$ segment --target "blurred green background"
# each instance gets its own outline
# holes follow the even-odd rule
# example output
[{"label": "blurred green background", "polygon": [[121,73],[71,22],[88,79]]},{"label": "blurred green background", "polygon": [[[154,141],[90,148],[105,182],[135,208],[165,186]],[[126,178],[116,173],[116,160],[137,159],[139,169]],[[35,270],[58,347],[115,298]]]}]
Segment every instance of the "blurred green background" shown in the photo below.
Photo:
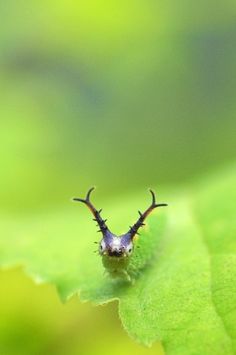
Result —
[{"label": "blurred green background", "polygon": [[[149,0],[93,1],[9,0],[0,2],[0,142],[1,149],[0,206],[1,217],[36,214],[40,211],[68,205],[70,197],[84,193],[92,184],[99,187],[101,202],[144,190],[150,186],[170,186],[189,183],[195,177],[235,159],[236,105],[235,95],[236,91],[236,4],[233,0],[219,1],[157,1]],[[83,305],[74,299],[65,306],[61,305],[53,288],[49,286],[36,286],[18,269],[0,273],[0,332],[1,354],[77,354],[124,353],[148,354],[161,352],[158,344],[151,349],[146,349],[133,343],[121,328],[116,315],[115,304],[98,309]]]}]

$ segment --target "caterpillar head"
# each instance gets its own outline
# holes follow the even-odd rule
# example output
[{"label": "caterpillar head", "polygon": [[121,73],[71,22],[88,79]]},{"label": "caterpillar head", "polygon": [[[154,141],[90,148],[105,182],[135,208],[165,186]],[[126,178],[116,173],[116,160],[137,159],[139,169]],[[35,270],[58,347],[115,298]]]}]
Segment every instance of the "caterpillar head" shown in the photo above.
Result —
[{"label": "caterpillar head", "polygon": [[156,201],[154,191],[150,190],[152,197],[152,201],[150,206],[143,213],[139,211],[139,218],[135,224],[129,228],[128,232],[120,236],[113,234],[109,229],[106,223],[107,220],[104,220],[101,216],[101,210],[97,210],[90,201],[90,197],[91,193],[94,189],[94,187],[88,191],[85,199],[77,198],[72,199],[86,204],[92,213],[96,222],[100,229],[99,230],[103,235],[103,236],[99,244],[99,254],[102,256],[108,256],[114,258],[128,257],[132,254],[133,248],[134,237],[138,232],[139,228],[145,225],[144,222],[146,218],[154,209],[158,207],[167,206],[166,203],[157,204]]},{"label": "caterpillar head", "polygon": [[108,236],[108,233],[104,236],[100,242],[99,248],[99,252],[101,256],[106,255],[112,257],[118,257],[116,258],[122,257],[126,257],[130,256],[133,250],[133,241],[127,234],[119,236],[117,236],[111,233]]}]

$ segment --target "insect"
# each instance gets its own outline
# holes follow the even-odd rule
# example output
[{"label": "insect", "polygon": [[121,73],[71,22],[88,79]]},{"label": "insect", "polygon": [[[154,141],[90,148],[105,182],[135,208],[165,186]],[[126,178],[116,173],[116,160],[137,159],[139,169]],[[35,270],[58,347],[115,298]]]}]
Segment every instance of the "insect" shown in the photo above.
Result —
[{"label": "insect", "polygon": [[112,276],[116,276],[121,277],[125,276],[128,281],[132,280],[127,270],[131,254],[133,253],[135,236],[140,234],[138,232],[139,228],[145,225],[144,222],[147,217],[155,208],[160,207],[167,206],[166,202],[157,204],[154,192],[150,189],[152,200],[151,204],[143,213],[138,210],[139,218],[136,223],[129,227],[128,232],[119,236],[116,235],[111,232],[106,224],[107,220],[105,220],[101,217],[101,213],[102,209],[97,210],[91,202],[90,197],[94,187],[91,187],[87,193],[85,199],[79,198],[73,198],[74,201],[78,201],[83,203],[89,208],[93,215],[95,221],[99,227],[99,232],[101,232],[103,236],[99,243],[99,253],[102,257],[103,264],[106,269],[110,274]]}]

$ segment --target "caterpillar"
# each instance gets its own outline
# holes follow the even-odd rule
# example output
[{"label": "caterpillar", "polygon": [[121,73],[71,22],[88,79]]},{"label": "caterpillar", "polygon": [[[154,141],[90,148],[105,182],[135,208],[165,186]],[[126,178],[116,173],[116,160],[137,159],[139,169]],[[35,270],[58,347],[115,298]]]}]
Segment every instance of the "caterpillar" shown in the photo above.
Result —
[{"label": "caterpillar", "polygon": [[147,217],[155,208],[160,207],[167,206],[166,202],[157,204],[155,194],[150,188],[152,199],[150,206],[143,212],[138,211],[139,215],[137,222],[130,226],[128,232],[124,234],[120,235],[116,235],[110,231],[106,223],[108,221],[101,217],[101,209],[97,210],[92,203],[90,199],[91,193],[95,188],[93,187],[88,190],[86,197],[84,199],[80,198],[73,198],[73,200],[84,203],[89,209],[92,213],[94,218],[93,219],[97,224],[99,226],[99,230],[102,234],[102,238],[98,244],[100,249],[98,251],[102,258],[103,264],[111,276],[125,276],[127,280],[131,281],[131,278],[127,271],[128,266],[130,257],[133,252],[134,248],[134,242],[136,234],[139,235],[138,230],[145,225],[144,221],[145,221]]}]

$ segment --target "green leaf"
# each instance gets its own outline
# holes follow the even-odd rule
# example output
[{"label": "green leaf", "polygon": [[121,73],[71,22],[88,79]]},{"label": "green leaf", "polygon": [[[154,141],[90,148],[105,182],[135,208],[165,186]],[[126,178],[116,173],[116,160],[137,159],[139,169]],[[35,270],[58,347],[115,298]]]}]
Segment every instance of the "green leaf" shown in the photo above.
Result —
[{"label": "green leaf", "polygon": [[[168,209],[160,209],[149,218],[148,226],[144,228],[137,242],[140,248],[136,248],[131,264],[138,272],[135,282],[131,284],[122,280],[114,280],[105,274],[100,257],[93,252],[98,247],[92,243],[98,239],[93,223],[88,218],[89,214],[82,206],[70,204],[67,210],[59,210],[39,215],[12,221],[9,217],[2,218],[1,227],[4,236],[0,242],[0,261],[2,266],[10,266],[16,264],[23,264],[26,270],[35,280],[53,283],[57,288],[62,299],[65,300],[78,291],[82,300],[89,300],[98,304],[118,299],[120,317],[125,328],[131,337],[144,344],[150,345],[155,341],[161,341],[167,354],[234,354],[236,350],[235,340],[236,336],[236,224],[235,220],[236,210],[236,191],[235,184],[236,170],[234,167],[224,173],[206,178],[198,184],[194,184],[191,189],[168,194],[169,199],[163,198],[167,194],[161,193],[162,199],[169,202]],[[147,204],[140,196],[125,198],[110,204],[109,215],[114,219],[111,229],[121,233],[121,224],[125,229],[137,216],[132,217],[132,212]]]}]

